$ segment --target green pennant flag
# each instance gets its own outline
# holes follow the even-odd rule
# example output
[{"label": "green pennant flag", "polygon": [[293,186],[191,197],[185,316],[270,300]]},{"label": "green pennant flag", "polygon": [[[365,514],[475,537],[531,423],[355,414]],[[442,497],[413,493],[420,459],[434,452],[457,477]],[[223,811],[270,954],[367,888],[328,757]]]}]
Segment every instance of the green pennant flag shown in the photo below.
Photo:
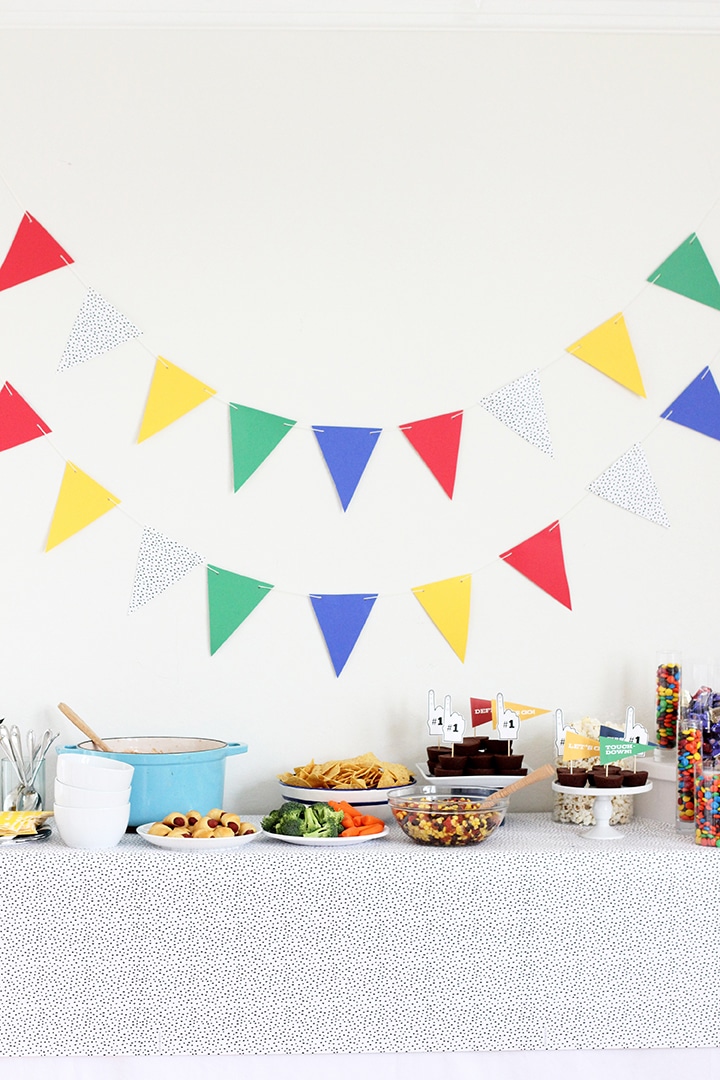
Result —
[{"label": "green pennant flag", "polygon": [[234,403],[230,403],[230,416],[234,482],[234,490],[237,492],[241,486],[275,448],[296,422],[287,418],[247,407]]},{"label": "green pennant flag", "polygon": [[208,564],[207,570],[210,635],[210,651],[213,655],[234,632],[261,601],[266,597],[273,586],[267,583],[233,573]]},{"label": "green pennant flag", "polygon": [[648,745],[646,745],[627,740],[607,737],[599,737],[600,749],[600,765],[608,764],[613,761],[645,753],[653,749]]},{"label": "green pennant flag", "polygon": [[720,310],[720,284],[696,234],[692,233],[646,280],[652,283],[714,308]]}]

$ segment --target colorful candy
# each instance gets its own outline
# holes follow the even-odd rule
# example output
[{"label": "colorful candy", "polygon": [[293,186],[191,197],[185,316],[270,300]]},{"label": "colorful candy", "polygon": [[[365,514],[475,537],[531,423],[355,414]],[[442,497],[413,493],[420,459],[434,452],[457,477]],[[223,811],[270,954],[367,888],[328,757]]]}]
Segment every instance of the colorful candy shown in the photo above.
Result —
[{"label": "colorful candy", "polygon": [[695,842],[700,845],[720,847],[720,770],[714,769],[704,769],[697,772],[696,791]]},{"label": "colorful candy", "polygon": [[657,742],[660,747],[673,749],[676,745],[676,732],[680,694],[681,666],[676,663],[663,663],[658,666],[656,680],[656,736]]},{"label": "colorful candy", "polygon": [[695,770],[702,765],[702,729],[700,725],[689,718],[682,718],[678,726],[677,763],[677,817],[679,821],[690,822],[695,821]]}]

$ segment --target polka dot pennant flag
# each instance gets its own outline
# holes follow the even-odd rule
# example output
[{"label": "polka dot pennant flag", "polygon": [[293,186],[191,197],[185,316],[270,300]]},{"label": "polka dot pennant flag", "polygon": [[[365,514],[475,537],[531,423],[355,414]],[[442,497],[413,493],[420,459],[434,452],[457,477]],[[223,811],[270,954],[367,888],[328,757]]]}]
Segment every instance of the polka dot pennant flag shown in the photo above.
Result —
[{"label": "polka dot pennant flag", "polygon": [[46,424],[13,387],[6,381],[0,391],[0,451],[6,450],[50,433],[51,429]]},{"label": "polka dot pennant flag", "polygon": [[554,453],[543,400],[538,371],[534,370],[508,384],[493,393],[480,399],[479,404],[498,419],[509,427],[518,435],[550,456]]},{"label": "polka dot pennant flag", "polygon": [[128,612],[130,614],[179,581],[196,566],[205,564],[204,556],[180,544],[156,530],[146,526],[143,530],[138,556],[133,590]]},{"label": "polka dot pennant flag", "polygon": [[73,263],[73,260],[41,225],[26,212],[18,228],[9,250],[0,268],[0,290],[4,290],[31,279]]},{"label": "polka dot pennant flag", "polygon": [[230,418],[234,487],[235,493],[277,446],[297,421],[230,402]]},{"label": "polka dot pennant flag", "polygon": [[693,233],[647,278],[649,282],[716,309],[720,309],[720,284],[697,235]]},{"label": "polka dot pennant flag", "polygon": [[343,509],[346,510],[373,451],[380,433],[380,429],[352,427],[343,427],[313,426],[313,430],[336,487]]},{"label": "polka dot pennant flag", "polygon": [[208,564],[207,576],[210,640],[210,651],[213,655],[235,631],[266,596],[273,587],[271,584],[237,574]]},{"label": "polka dot pennant flag", "polygon": [[453,497],[462,424],[463,412],[459,411],[429,418],[403,425],[400,429],[438,481],[449,498]]},{"label": "polka dot pennant flag", "polygon": [[640,396],[646,397],[641,375],[623,315],[621,313],[614,316],[566,349],[570,353]]},{"label": "polka dot pennant flag", "polygon": [[48,551],[96,520],[119,504],[120,500],[85,473],[70,462],[67,462],[50,528],[45,550]]},{"label": "polka dot pennant flag", "polygon": [[98,293],[93,288],[89,288],[77,315],[56,371],[63,371],[109,351],[135,337],[140,336],[142,332]]},{"label": "polka dot pennant flag", "polygon": [[326,643],[336,675],[340,675],[365,625],[378,594],[312,594],[310,598],[316,617]]},{"label": "polka dot pennant flag", "polygon": [[662,417],[716,439],[720,439],[720,393],[709,367],[706,367],[681,393],[662,414]]},{"label": "polka dot pennant flag", "polygon": [[137,442],[141,442],[175,421],[214,395],[215,391],[193,376],[161,357],[158,356]]},{"label": "polka dot pennant flag", "polygon": [[559,522],[557,521],[499,556],[503,560],[534,583],[567,608],[572,609],[569,587],[566,574]]},{"label": "polka dot pennant flag", "polygon": [[636,443],[588,486],[588,490],[608,501],[664,527],[669,527],[670,523],[653,479],[648,462],[641,444]]},{"label": "polka dot pennant flag", "polygon": [[467,574],[413,588],[412,592],[437,628],[463,663],[465,659],[468,634],[470,610],[471,575]]}]

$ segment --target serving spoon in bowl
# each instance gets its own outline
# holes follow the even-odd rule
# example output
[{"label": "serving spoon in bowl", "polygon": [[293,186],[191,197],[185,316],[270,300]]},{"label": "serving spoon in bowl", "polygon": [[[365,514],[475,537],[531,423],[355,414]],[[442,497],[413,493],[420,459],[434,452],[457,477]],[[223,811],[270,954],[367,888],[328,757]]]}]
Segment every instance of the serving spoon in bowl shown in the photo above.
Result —
[{"label": "serving spoon in bowl", "polygon": [[99,751],[111,752],[111,748],[68,706],[62,702],[58,704],[58,709],[82,732],[91,740],[95,749]]}]

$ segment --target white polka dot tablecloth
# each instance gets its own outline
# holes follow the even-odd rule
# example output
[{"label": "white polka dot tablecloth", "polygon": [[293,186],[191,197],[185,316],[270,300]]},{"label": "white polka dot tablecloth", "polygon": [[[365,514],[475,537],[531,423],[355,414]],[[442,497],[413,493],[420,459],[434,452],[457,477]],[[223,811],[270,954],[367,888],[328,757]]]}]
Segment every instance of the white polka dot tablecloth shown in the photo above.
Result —
[{"label": "white polka dot tablecloth", "polygon": [[716,1046],[720,1030],[701,988],[716,984],[707,916],[720,909],[720,850],[699,847],[668,825],[639,819],[626,827],[623,841],[584,840],[576,826],[554,824],[546,814],[513,814],[488,842],[472,848],[436,849],[414,844],[392,823],[390,837],[340,850],[288,845],[264,837],[231,851],[189,853],[161,850],[130,834],[113,850],[95,853],[68,849],[58,839],[0,848],[0,1002],[0,1056],[298,1054]]}]

